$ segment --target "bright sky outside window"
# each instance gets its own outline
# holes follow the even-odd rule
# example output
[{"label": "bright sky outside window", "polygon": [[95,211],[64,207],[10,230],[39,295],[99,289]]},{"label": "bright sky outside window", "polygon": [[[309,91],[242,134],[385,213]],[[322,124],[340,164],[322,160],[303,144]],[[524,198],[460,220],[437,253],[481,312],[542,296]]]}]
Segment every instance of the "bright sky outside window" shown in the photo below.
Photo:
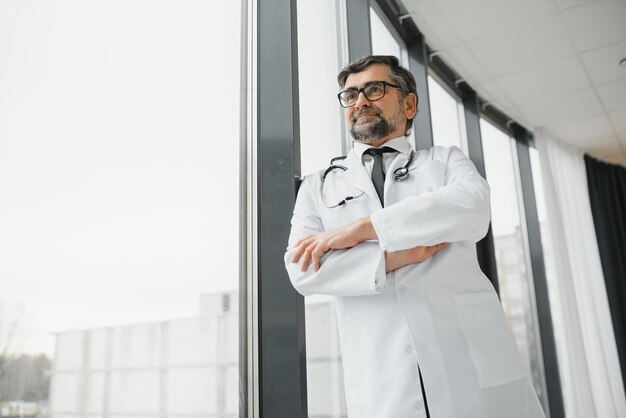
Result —
[{"label": "bright sky outside window", "polygon": [[393,55],[399,58],[402,63],[402,48],[373,8],[370,8],[370,12],[372,47],[373,54],[378,55]]},{"label": "bright sky outside window", "polygon": [[[336,6],[333,0],[312,1],[298,1],[297,7],[298,15],[298,43],[300,51],[321,51],[314,54],[300,54],[298,58],[299,81],[301,169],[303,175],[317,171],[327,166],[331,158],[342,155],[342,122],[343,112],[337,99],[339,89],[336,78],[341,66],[339,60]],[[320,25],[325,25],[322,31]]]},{"label": "bright sky outside window", "polygon": [[[237,299],[239,260],[239,109],[241,9],[238,1],[222,3],[217,10],[213,3],[130,0],[123,2],[31,2],[9,1],[0,3],[0,172],[0,317],[16,319],[19,337],[7,342],[0,331],[0,358],[43,353],[55,364],[51,376],[51,404],[71,415],[99,412],[107,404],[116,407],[110,413],[194,413],[221,412],[238,399],[237,358],[205,357],[176,348],[179,343],[209,353],[204,336],[213,342],[226,337],[234,353],[237,349]],[[216,394],[212,405],[179,398],[179,380],[195,383],[189,394],[212,390],[208,381],[230,382],[234,373],[233,387]],[[194,376],[183,377],[181,358],[196,359]],[[0,399],[24,400],[23,395],[7,394],[0,378]],[[168,406],[159,404],[160,390],[169,391]],[[223,336],[216,330],[235,327]],[[168,369],[167,379],[159,372]]]},{"label": "bright sky outside window", "polygon": [[468,151],[465,122],[463,110],[463,105],[459,102],[449,93],[432,77],[428,75],[428,82],[433,138],[434,145],[449,146],[457,146],[468,156]]}]

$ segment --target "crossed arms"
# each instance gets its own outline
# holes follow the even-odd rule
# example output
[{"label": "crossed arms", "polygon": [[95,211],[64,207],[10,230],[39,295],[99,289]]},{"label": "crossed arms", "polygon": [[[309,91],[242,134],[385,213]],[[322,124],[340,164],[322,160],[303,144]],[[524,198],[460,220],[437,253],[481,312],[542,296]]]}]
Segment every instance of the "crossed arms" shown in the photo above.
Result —
[{"label": "crossed arms", "polygon": [[[369,216],[358,220],[346,226],[331,230],[312,234],[299,239],[294,245],[295,251],[290,263],[298,263],[301,259],[301,271],[305,272],[312,262],[314,272],[319,271],[322,255],[332,249],[344,249],[351,248],[364,241],[371,240],[379,240]],[[426,260],[437,252],[447,247],[449,243],[442,243],[430,246],[417,246],[412,248],[390,252],[385,252],[385,272],[388,273],[401,267],[411,264],[419,263]]]},{"label": "crossed arms", "polygon": [[430,152],[445,166],[445,184],[439,188],[406,198],[377,212],[339,228],[325,231],[320,217],[321,209],[316,192],[318,188],[314,179],[308,178],[303,182],[294,211],[290,240],[285,257],[285,262],[292,284],[302,295],[317,294],[328,294],[338,296],[349,296],[375,294],[382,292],[387,282],[387,273],[407,265],[422,262],[443,249],[450,243],[465,241],[476,242],[486,234],[490,219],[489,187],[486,182],[477,172],[473,164],[457,147],[436,149]]}]

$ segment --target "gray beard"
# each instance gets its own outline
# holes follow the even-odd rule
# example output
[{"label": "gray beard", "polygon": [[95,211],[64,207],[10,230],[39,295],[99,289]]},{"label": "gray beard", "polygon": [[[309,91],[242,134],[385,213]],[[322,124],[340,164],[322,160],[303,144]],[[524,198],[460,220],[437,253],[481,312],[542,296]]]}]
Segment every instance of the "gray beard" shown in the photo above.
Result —
[{"label": "gray beard", "polygon": [[393,130],[393,128],[389,122],[379,115],[379,119],[375,122],[370,124],[366,127],[357,126],[357,124],[353,124],[350,130],[351,135],[354,141],[368,144],[376,141],[390,134]]}]

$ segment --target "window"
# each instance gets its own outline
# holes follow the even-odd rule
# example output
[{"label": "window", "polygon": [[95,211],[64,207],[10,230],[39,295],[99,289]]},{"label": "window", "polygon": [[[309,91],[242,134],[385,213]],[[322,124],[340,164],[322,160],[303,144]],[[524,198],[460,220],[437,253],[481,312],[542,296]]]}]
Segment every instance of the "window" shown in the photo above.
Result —
[{"label": "window", "polygon": [[[303,51],[321,51],[315,54],[300,54],[298,58],[299,70],[300,131],[301,165],[302,174],[309,174],[327,166],[331,158],[342,155],[343,127],[342,121],[343,113],[337,98],[339,87],[337,83],[337,74],[342,66],[340,59],[337,7],[335,0],[327,0],[312,2],[299,0],[297,5],[298,21],[298,39],[299,49]],[[325,25],[322,31],[320,25]]]},{"label": "window", "polygon": [[396,38],[388,28],[379,15],[374,9],[370,7],[371,36],[372,42],[372,51],[374,55],[392,55],[397,57],[402,64],[405,60],[404,59],[403,48]]},{"label": "window", "polygon": [[147,2],[132,0],[123,2],[45,3],[6,2],[0,6],[0,54],[6,58],[0,68],[0,196],[0,398],[1,408],[44,413],[57,418],[70,416],[119,417],[140,414],[147,416],[238,416],[238,386],[239,184],[239,110],[241,5],[237,2],[225,2],[217,9],[210,3]]},{"label": "window", "polygon": [[[300,51],[315,50],[320,54],[299,54],[299,79],[301,170],[303,174],[311,174],[328,167],[331,158],[346,154],[341,145],[345,137],[342,109],[337,99],[339,88],[336,80],[337,74],[344,64],[339,40],[341,24],[338,14],[338,3],[334,0],[312,1],[300,0],[297,5],[298,19],[298,41]],[[319,295],[305,297],[308,417],[313,418],[338,418],[346,416],[342,369],[334,301],[334,297]]]},{"label": "window", "polygon": [[438,82],[432,77],[428,75],[428,84],[433,135],[433,141],[434,145],[447,146],[457,146],[468,156],[468,148],[463,103],[451,94]]},{"label": "window", "polygon": [[530,265],[523,206],[520,191],[515,140],[482,118],[480,124],[487,181],[491,188],[492,227],[494,240],[500,298],[511,329],[536,392],[545,410],[549,410],[548,406],[540,336],[536,311],[532,272]]}]

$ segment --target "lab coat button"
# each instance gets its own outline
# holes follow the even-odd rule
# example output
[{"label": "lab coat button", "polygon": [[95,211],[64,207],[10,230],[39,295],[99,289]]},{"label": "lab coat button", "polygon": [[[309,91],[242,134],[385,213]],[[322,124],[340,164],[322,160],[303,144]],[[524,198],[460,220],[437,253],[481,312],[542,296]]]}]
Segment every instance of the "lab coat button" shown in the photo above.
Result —
[{"label": "lab coat button", "polygon": [[411,346],[407,346],[406,348],[406,352],[408,353],[412,353],[413,351]]},{"label": "lab coat button", "polygon": [[422,404],[421,402],[417,402],[416,405],[416,406],[418,410],[422,409]]}]

